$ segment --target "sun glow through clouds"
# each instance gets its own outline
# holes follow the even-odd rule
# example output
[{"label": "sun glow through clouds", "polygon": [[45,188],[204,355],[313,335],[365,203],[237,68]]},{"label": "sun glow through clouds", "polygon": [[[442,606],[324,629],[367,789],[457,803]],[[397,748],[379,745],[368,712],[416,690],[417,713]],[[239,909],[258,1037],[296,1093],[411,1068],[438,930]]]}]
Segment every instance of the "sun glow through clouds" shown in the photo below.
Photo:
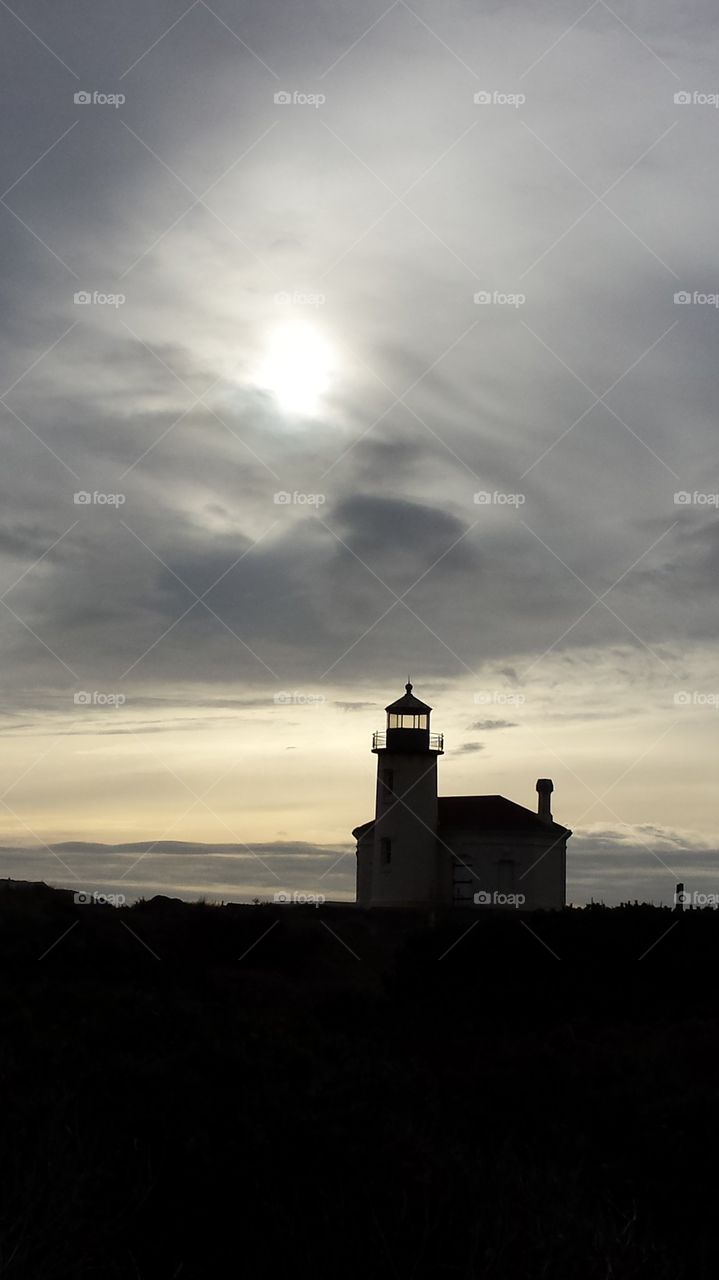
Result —
[{"label": "sun glow through clouds", "polygon": [[313,325],[305,321],[285,322],[273,330],[270,336],[262,363],[256,377],[257,385],[273,393],[280,407],[286,412],[309,415],[316,413],[322,397],[329,387],[333,368],[333,353],[330,345]]}]

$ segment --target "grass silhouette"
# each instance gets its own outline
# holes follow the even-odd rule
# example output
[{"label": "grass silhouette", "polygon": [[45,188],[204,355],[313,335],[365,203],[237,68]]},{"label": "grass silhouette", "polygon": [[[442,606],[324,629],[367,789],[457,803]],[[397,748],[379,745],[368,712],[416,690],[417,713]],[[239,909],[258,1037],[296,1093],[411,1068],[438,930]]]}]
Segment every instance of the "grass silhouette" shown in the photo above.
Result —
[{"label": "grass silhouette", "polygon": [[528,915],[462,912],[430,920],[404,913],[371,914],[345,907],[218,906],[158,898],[123,909],[75,904],[72,894],[39,886],[13,892],[0,890],[4,1100],[0,1275],[19,1280],[133,1280],[311,1273],[368,1277],[547,1277],[553,1280],[698,1280],[709,1273],[714,1188],[706,1170],[716,1106],[717,1019],[713,972],[719,934],[718,913],[635,906]]}]

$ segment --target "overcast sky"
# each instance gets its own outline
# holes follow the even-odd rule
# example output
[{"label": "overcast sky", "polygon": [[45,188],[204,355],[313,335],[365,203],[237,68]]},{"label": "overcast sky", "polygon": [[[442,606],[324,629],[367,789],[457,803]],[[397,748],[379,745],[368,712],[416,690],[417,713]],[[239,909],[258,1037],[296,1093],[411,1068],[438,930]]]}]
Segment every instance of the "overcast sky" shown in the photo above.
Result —
[{"label": "overcast sky", "polygon": [[[710,3],[482,4],[434,0],[255,4],[174,0],[0,0],[2,285],[0,631],[2,646],[0,836],[8,876],[241,898],[295,887],[350,898],[355,888],[351,828],[373,813],[372,732],[409,674],[447,740],[439,775],[442,794],[499,793],[534,808],[536,777],[553,776],[555,817],[576,832],[569,846],[570,898],[670,900],[676,879],[697,890],[719,891],[715,778],[719,688],[716,658],[719,471],[717,463],[717,141],[719,130],[716,12]],[[146,854],[50,851],[62,841],[145,842]],[[220,844],[222,852],[168,852],[154,841]]]}]

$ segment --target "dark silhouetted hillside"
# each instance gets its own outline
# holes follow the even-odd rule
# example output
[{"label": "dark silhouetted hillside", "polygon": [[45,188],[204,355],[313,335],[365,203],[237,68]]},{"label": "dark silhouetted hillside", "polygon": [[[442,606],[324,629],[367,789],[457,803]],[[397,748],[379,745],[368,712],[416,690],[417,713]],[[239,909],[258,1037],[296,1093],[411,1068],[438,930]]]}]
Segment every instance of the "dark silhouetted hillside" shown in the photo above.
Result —
[{"label": "dark silhouetted hillside", "polygon": [[410,1278],[604,1280],[700,1280],[712,1271],[713,1165],[719,1048],[714,972],[719,938],[719,913],[635,906],[525,916],[467,913],[432,921],[392,912],[374,916],[346,907],[209,906],[160,897],[128,908],[76,904],[68,891],[0,885],[3,1124],[1,1276],[14,1280],[159,1280],[289,1275]]}]

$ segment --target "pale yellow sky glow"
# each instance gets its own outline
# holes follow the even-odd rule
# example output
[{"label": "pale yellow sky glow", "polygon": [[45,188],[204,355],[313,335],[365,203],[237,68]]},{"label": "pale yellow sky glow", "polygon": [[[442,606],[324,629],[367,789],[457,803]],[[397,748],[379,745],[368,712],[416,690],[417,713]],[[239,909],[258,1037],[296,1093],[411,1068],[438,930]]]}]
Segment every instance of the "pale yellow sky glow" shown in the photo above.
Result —
[{"label": "pale yellow sky glow", "polygon": [[[65,840],[116,842],[163,841],[242,846],[239,859],[201,856],[189,866],[156,850],[145,856],[123,886],[166,887],[170,870],[178,892],[238,896],[270,894],[287,881],[287,865],[271,847],[303,843],[325,851],[319,864],[294,862],[306,888],[331,888],[336,897],[352,897],[354,866],[350,830],[373,813],[375,759],[370,752],[372,729],[383,725],[383,701],[375,701],[370,688],[318,682],[299,688],[257,690],[244,708],[239,690],[227,707],[218,706],[215,693],[179,705],[78,707],[70,724],[63,715],[45,715],[30,732],[6,725],[0,758],[7,784],[0,839],[5,846],[29,848]],[[701,860],[711,847],[714,822],[712,747],[717,711],[711,704],[667,705],[663,681],[628,651],[626,676],[620,682],[608,672],[600,690],[592,680],[592,656],[575,666],[573,685],[565,685],[568,664],[549,655],[541,681],[536,671],[521,684],[488,665],[483,680],[436,681],[436,688],[418,686],[434,705],[434,726],[445,733],[446,753],[440,763],[439,794],[501,793],[533,809],[537,776],[555,778],[554,815],[575,830],[574,844],[594,848],[589,876],[600,883],[607,837],[627,855],[624,875],[606,867],[608,894],[619,890],[628,875],[633,885],[666,897],[692,853]],[[585,855],[569,865],[570,898],[587,899]],[[44,879],[59,883],[73,882],[46,853],[37,864]],[[106,866],[106,887],[120,880],[130,863]],[[82,855],[62,853],[81,879],[88,876]],[[343,853],[328,887],[318,881]],[[93,864],[93,883],[103,868]]]}]

